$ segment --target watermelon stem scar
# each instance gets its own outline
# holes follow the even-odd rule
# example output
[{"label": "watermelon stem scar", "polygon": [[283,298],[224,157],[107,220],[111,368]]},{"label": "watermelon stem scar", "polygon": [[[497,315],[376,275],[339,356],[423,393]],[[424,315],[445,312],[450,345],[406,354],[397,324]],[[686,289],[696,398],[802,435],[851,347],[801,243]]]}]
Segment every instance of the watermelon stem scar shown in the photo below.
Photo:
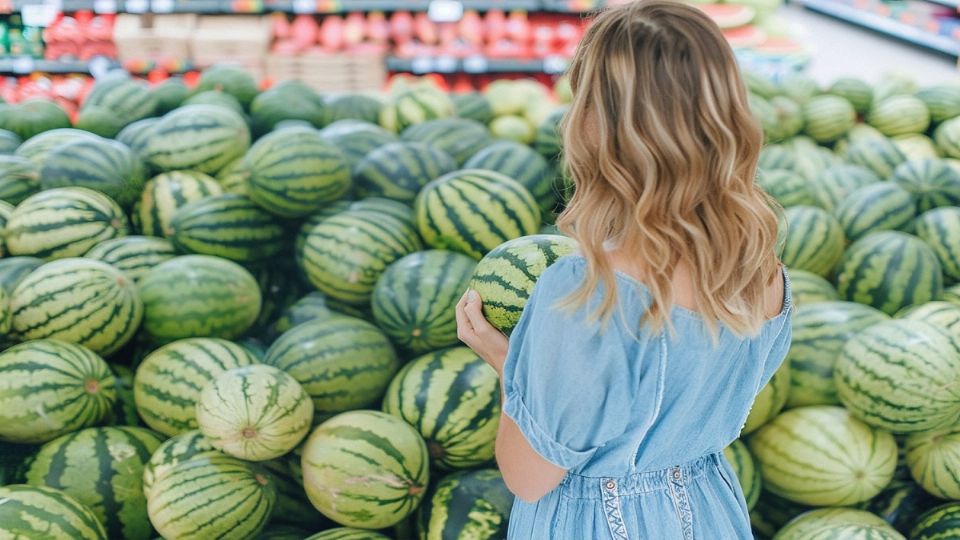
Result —
[{"label": "watermelon stem scar", "polygon": [[100,385],[98,380],[94,379],[87,379],[84,383],[84,389],[89,393],[97,393],[100,389]]},{"label": "watermelon stem scar", "polygon": [[254,475],[256,480],[260,485],[265,486],[269,483],[269,480],[263,475],[258,473],[258,474]]},{"label": "watermelon stem scar", "polygon": [[244,438],[251,439],[256,437],[257,436],[257,432],[255,428],[251,427],[247,427],[243,429],[242,434]]}]

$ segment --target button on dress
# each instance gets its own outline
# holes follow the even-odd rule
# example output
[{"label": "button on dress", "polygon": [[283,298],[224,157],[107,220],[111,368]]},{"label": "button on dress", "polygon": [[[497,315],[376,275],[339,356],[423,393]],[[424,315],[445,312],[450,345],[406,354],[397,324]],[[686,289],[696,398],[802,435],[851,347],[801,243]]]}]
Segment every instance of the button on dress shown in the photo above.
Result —
[{"label": "button on dress", "polygon": [[542,274],[513,333],[503,373],[504,413],[516,423],[534,450],[546,460],[569,471],[558,487],[536,502],[514,501],[507,538],[514,540],[631,540],[752,539],[749,517],[742,489],[721,451],[738,437],[756,395],[783,362],[790,344],[792,307],[789,281],[784,270],[785,295],[781,313],[766,322],[756,335],[744,338],[721,326],[715,341],[700,314],[675,305],[669,316],[673,328],[651,333],[640,322],[652,299],[647,287],[623,273],[617,273],[618,312],[605,324],[590,320],[589,314],[602,297],[602,285],[587,306],[572,310],[556,305],[584,282],[586,260],[576,254],[559,260]]}]

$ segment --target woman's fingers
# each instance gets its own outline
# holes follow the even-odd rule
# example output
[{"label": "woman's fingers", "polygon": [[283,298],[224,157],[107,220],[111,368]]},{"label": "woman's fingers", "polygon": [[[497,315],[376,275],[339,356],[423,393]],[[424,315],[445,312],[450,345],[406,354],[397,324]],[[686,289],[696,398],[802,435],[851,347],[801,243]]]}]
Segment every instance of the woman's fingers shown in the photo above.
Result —
[{"label": "woman's fingers", "polygon": [[487,334],[494,329],[490,323],[486,319],[482,311],[482,301],[479,297],[476,292],[471,290],[467,292],[466,301],[463,310],[470,325],[478,336],[482,336]]},{"label": "woman's fingers", "polygon": [[458,332],[458,338],[465,343],[467,343],[473,333],[473,327],[465,311],[465,307],[467,303],[467,293],[465,293],[456,306],[455,313]]}]

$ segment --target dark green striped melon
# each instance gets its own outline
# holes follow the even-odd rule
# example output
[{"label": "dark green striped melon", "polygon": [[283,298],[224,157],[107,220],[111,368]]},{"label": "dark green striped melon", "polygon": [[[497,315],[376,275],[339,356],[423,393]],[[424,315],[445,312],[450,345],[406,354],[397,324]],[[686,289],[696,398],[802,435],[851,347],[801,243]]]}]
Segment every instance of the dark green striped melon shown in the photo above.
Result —
[{"label": "dark green striped melon", "polygon": [[[308,531],[325,530],[334,525],[312,505],[306,495],[302,478],[300,447],[280,458],[260,463],[273,478],[277,492],[277,499],[271,519],[271,527],[300,528]],[[305,532],[290,540],[302,540],[310,534]]]},{"label": "dark green striped melon", "polygon": [[81,109],[74,123],[75,129],[82,129],[90,132],[98,136],[112,139],[116,137],[125,126],[127,122],[123,116],[110,109],[99,106],[88,106]]},{"label": "dark green striped melon", "polygon": [[0,486],[0,501],[4,501],[0,508],[0,536],[13,539],[107,540],[108,536],[99,519],[89,508],[61,490],[41,486],[19,485]]},{"label": "dark green striped melon", "polygon": [[316,127],[321,127],[325,121],[326,108],[323,98],[314,90],[302,82],[294,80],[288,80],[281,82],[256,96],[250,105],[250,114],[254,132],[261,135],[270,132],[276,125],[285,120],[299,120],[306,121]]},{"label": "dark green striped melon", "polygon": [[757,183],[766,193],[772,197],[783,207],[787,207],[803,205],[810,206],[817,205],[817,202],[807,180],[794,171],[782,169],[775,169],[771,170],[758,170]]},{"label": "dark green striped melon", "polygon": [[932,122],[937,124],[951,119],[960,115],[960,87],[954,85],[942,84],[921,89],[915,96],[923,101],[929,111]]},{"label": "dark green striped melon", "polygon": [[341,120],[331,124],[320,131],[321,136],[339,149],[351,170],[369,153],[379,147],[399,140],[397,135],[388,131],[377,125],[357,120]]},{"label": "dark green striped melon", "polygon": [[113,266],[122,272],[136,283],[153,267],[175,256],[174,246],[167,240],[159,238],[143,236],[129,236],[108,240],[96,245],[83,257],[104,262]]},{"label": "dark green striped melon", "polygon": [[269,335],[274,338],[298,325],[317,319],[324,319],[331,316],[336,312],[322,293],[315,291],[304,296],[291,305],[287,307],[271,326]]},{"label": "dark green striped melon", "polygon": [[530,191],[539,204],[541,211],[545,213],[553,209],[557,202],[558,195],[554,185],[555,173],[550,163],[527,145],[511,141],[499,141],[484,148],[472,156],[464,165],[464,169],[480,169],[498,172],[517,181]]},{"label": "dark green striped melon", "polygon": [[774,536],[778,540],[810,540],[814,539],[823,540],[844,538],[851,540],[857,539],[870,540],[904,540],[883,519],[867,511],[848,508],[825,508],[806,512],[792,520]]},{"label": "dark green striped melon", "polygon": [[218,174],[216,178],[224,192],[242,195],[247,195],[249,182],[251,171],[250,165],[245,159],[240,158],[225,166]]},{"label": "dark green striped melon", "polygon": [[955,206],[960,205],[960,173],[948,165],[945,161],[937,159],[925,159],[921,160],[910,160],[903,163],[895,169],[890,179],[917,197],[917,212],[922,213],[934,208],[944,206]]},{"label": "dark green striped melon", "polygon": [[867,122],[888,137],[925,132],[930,124],[930,115],[925,103],[919,98],[908,95],[897,95],[874,103],[867,116]]},{"label": "dark green striped melon", "polygon": [[379,124],[389,131],[396,133],[400,133],[411,126],[432,120],[453,117],[455,113],[455,107],[453,102],[447,94],[435,88],[422,86],[409,88],[391,96],[389,102],[385,104],[380,113]]},{"label": "dark green striped melon", "polygon": [[956,159],[960,159],[960,119],[954,118],[943,123],[934,131],[934,140],[938,148],[944,157]]},{"label": "dark green striped melon", "polygon": [[843,77],[834,81],[827,91],[831,94],[842,97],[852,104],[858,114],[866,114],[869,110],[873,100],[873,90],[870,85],[859,79],[851,77]]},{"label": "dark green striped melon", "polygon": [[132,149],[141,148],[150,135],[150,129],[161,119],[157,118],[146,118],[132,123],[126,126],[116,135],[115,139],[121,143]]},{"label": "dark green striped melon", "polygon": [[942,290],[942,278],[940,264],[934,252],[920,239],[900,232],[890,231],[880,231],[866,236],[849,246],[837,268],[837,290],[843,299],[870,305],[888,314],[892,315],[904,307],[930,301],[938,297]]},{"label": "dark green striped melon", "polygon": [[158,104],[157,113],[164,114],[180,106],[185,99],[189,96],[189,90],[181,77],[172,77],[165,80],[161,83],[153,87],[151,91],[157,99]]},{"label": "dark green striped melon", "polygon": [[855,415],[871,425],[899,433],[917,432],[950,426],[960,420],[960,392],[944,382],[960,376],[960,339],[951,336],[947,330],[931,323],[912,320],[894,320],[867,328],[848,340],[836,362],[834,377],[840,401]]},{"label": "dark green striped melon", "polygon": [[[313,534],[305,540],[389,540],[388,537],[374,531],[345,527],[340,527]],[[303,540],[298,537],[297,540]]]},{"label": "dark green striped melon", "polygon": [[224,64],[214,66],[204,70],[197,85],[194,89],[195,94],[208,91],[218,91],[232,96],[244,107],[248,106],[259,92],[258,84],[249,71],[239,67]]},{"label": "dark green striped melon", "polygon": [[374,123],[379,122],[380,113],[384,103],[375,96],[360,94],[343,94],[329,97],[326,101],[326,120],[327,124],[342,120],[351,119]]},{"label": "dark green striped melon", "polygon": [[196,402],[204,387],[222,373],[228,370],[256,363],[256,358],[242,346],[225,340],[213,338],[192,338],[179,340],[159,348],[147,355],[138,366],[134,380],[134,396],[138,412],[149,427],[168,436],[177,435],[197,428],[196,415]]},{"label": "dark green striped melon", "polygon": [[738,439],[724,449],[724,455],[734,472],[740,485],[749,509],[753,509],[758,501],[761,493],[762,481],[759,468],[757,468],[755,461],[745,443]]},{"label": "dark green striped melon", "polygon": [[789,170],[799,173],[797,165],[797,156],[789,147],[784,144],[767,144],[761,151],[758,164],[759,168],[763,170]]},{"label": "dark green striped melon", "polygon": [[878,495],[866,503],[858,506],[879,516],[901,533],[908,534],[921,515],[942,502],[928,493],[921,487],[910,479],[904,480],[896,479]]},{"label": "dark green striped melon", "polygon": [[391,264],[378,280],[372,298],[373,319],[398,347],[415,354],[421,354],[458,343],[455,310],[456,305],[466,290],[477,262],[465,255],[437,250],[429,250],[411,254]]},{"label": "dark green striped melon", "polygon": [[55,102],[41,98],[30,98],[16,104],[0,104],[0,128],[14,133],[24,141],[44,132],[56,129],[69,128],[71,124],[68,114]]},{"label": "dark green striped melon", "polygon": [[150,522],[162,537],[181,540],[205,540],[213,538],[255,538],[268,522],[276,502],[276,489],[274,480],[267,471],[258,465],[225,455],[198,457],[180,462],[157,477],[147,501],[147,506]]},{"label": "dark green striped melon", "polygon": [[312,128],[286,128],[271,133],[258,140],[246,154],[245,160],[250,172],[248,191],[251,200],[270,212],[282,217],[290,218],[307,216],[344,195],[350,186],[350,170],[340,151]]},{"label": "dark green striped melon", "polygon": [[31,196],[18,205],[7,221],[5,231],[5,241],[10,254],[35,257],[49,260],[61,258],[81,256],[92,247],[103,241],[127,235],[128,229],[127,220],[121,208],[110,198],[98,192],[83,187],[67,187],[43,191]]},{"label": "dark green striped melon", "polygon": [[794,305],[799,306],[825,301],[839,300],[839,295],[831,283],[825,279],[815,274],[806,271],[793,269],[788,269]]},{"label": "dark green striped melon", "polygon": [[490,540],[506,538],[514,496],[507,488],[499,471],[495,469],[479,469],[481,470],[457,472],[444,477],[433,487],[417,513],[417,530],[422,540]]},{"label": "dark green striped melon", "polygon": [[945,429],[911,434],[905,441],[906,462],[910,468],[911,476],[928,492],[941,499],[954,500],[960,499],[960,429],[954,426]]},{"label": "dark green striped melon", "polygon": [[420,250],[422,245],[415,229],[408,224],[386,214],[378,215],[362,211],[352,211],[348,210],[324,220],[309,231],[302,249],[301,262],[308,281],[327,296],[347,303],[359,305],[369,303],[377,280],[390,264],[404,256]]},{"label": "dark green striped melon", "polygon": [[952,502],[937,507],[923,514],[912,529],[910,533],[911,540],[944,540],[957,537],[960,532],[960,503]]},{"label": "dark green striped melon", "polygon": [[0,199],[13,205],[17,205],[30,196],[41,190],[40,179],[40,169],[38,165],[26,158],[14,155],[0,155]]},{"label": "dark green striped melon", "polygon": [[133,337],[140,324],[144,309],[135,285],[130,278],[110,265],[99,261],[81,258],[67,258],[45,264],[21,281],[11,295],[11,308],[13,315],[13,331],[22,339],[55,339],[82,345],[99,354],[107,356],[117,351]]},{"label": "dark green striped melon", "polygon": [[786,404],[791,386],[791,367],[789,362],[784,362],[775,372],[771,379],[760,391],[755,399],[741,432],[741,437],[752,433],[776,417],[782,411]]},{"label": "dark green striped melon", "polygon": [[19,283],[19,282],[44,263],[42,259],[31,257],[7,257],[0,260],[0,286],[6,291],[8,298]]},{"label": "dark green striped melon", "polygon": [[116,399],[115,380],[108,366],[99,356],[82,346],[51,340],[36,340],[12,347],[0,353],[0,441],[35,443],[45,442],[67,433],[99,423],[107,417]]},{"label": "dark green striped melon", "polygon": [[834,95],[821,95],[811,99],[803,105],[803,113],[805,121],[805,132],[819,143],[824,144],[834,142],[843,137],[855,124],[857,117],[856,111],[851,103],[842,97]]},{"label": "dark green striped melon", "polygon": [[796,135],[803,130],[805,123],[804,109],[795,101],[785,96],[774,96],[768,100],[767,111],[770,120],[762,123],[766,139],[770,141],[781,141],[786,140]]},{"label": "dark green striped melon", "polygon": [[44,189],[74,186],[85,187],[96,190],[110,197],[124,207],[128,207],[139,198],[146,179],[146,172],[142,162],[130,149],[121,143],[105,139],[79,139],[57,147],[48,153],[41,168],[41,184]]},{"label": "dark green striped melon", "polygon": [[793,340],[787,357],[791,365],[791,384],[787,403],[790,408],[812,405],[840,405],[834,381],[834,365],[846,341],[867,327],[890,320],[887,315],[869,306],[850,302],[833,301],[799,306],[792,321]]},{"label": "dark green striped melon", "polygon": [[[0,200],[0,231],[2,231],[13,212],[15,208],[13,205],[4,201]],[[6,247],[2,235],[0,235],[0,258],[6,255]]]},{"label": "dark green striped melon", "polygon": [[26,141],[17,148],[15,155],[27,158],[36,164],[38,168],[42,166],[47,153],[58,146],[67,142],[79,139],[97,139],[97,136],[87,131],[70,128],[61,128],[44,132]]},{"label": "dark green striped melon", "polygon": [[368,153],[353,169],[354,185],[354,194],[358,197],[374,197],[391,199],[408,204],[412,204],[417,194],[427,183],[458,168],[452,157],[437,147],[420,142],[409,142],[404,141],[386,144]]},{"label": "dark green striped melon", "polygon": [[960,307],[956,304],[945,301],[935,301],[919,305],[908,307],[897,314],[897,317],[910,320],[918,320],[934,324],[947,330],[954,335],[960,337]]},{"label": "dark green striped melon", "polygon": [[148,520],[146,502],[142,486],[144,465],[163,440],[159,436],[146,429],[131,427],[104,427],[85,429],[62,436],[44,445],[33,459],[27,471],[27,484],[42,485],[59,489],[72,496],[92,510],[104,525],[110,538],[124,538],[134,540],[147,540],[153,537],[152,529]]},{"label": "dark green striped melon", "polygon": [[381,412],[360,410],[343,413],[324,422],[310,436],[304,446],[302,462],[305,488],[310,501],[324,514],[341,525],[376,529],[394,525],[414,512],[424,497],[429,479],[429,462],[426,445],[416,430],[401,420]]},{"label": "dark green striped melon", "polygon": [[261,292],[262,306],[253,330],[261,337],[263,332],[290,306],[303,296],[308,289],[306,285],[300,277],[296,262],[287,252],[272,263],[262,265],[255,273]]},{"label": "dark green striped melon", "polygon": [[495,172],[480,170],[462,170],[444,176],[433,181],[424,188],[416,199],[414,207],[419,231],[425,242],[436,249],[448,249],[466,254],[479,260],[489,251],[508,240],[535,233],[539,229],[541,214],[537,203],[528,190],[514,180]]},{"label": "dark green striped melon", "polygon": [[293,450],[307,434],[310,428],[314,411],[310,396],[292,376],[274,366],[258,364],[234,368],[220,374],[203,388],[197,401],[196,420],[200,430],[213,446],[231,456],[250,461],[263,461],[277,458]]},{"label": "dark green striped melon", "polygon": [[370,197],[350,202],[345,209],[353,211],[364,212],[375,215],[388,215],[393,217],[412,227],[416,227],[416,223],[414,211],[412,207],[406,204],[393,200],[375,197]]},{"label": "dark green striped melon", "polygon": [[893,141],[907,157],[910,160],[939,159],[940,156],[935,144],[932,139],[922,134],[914,134],[895,137]]},{"label": "dark green striped melon", "polygon": [[123,125],[152,116],[156,113],[159,103],[156,96],[151,92],[149,87],[145,81],[129,78],[108,77],[97,81],[85,98],[82,107],[81,112],[93,107],[113,112],[121,120]]},{"label": "dark green striped melon", "polygon": [[0,130],[0,155],[13,155],[18,147],[22,144],[22,140],[19,136],[12,132],[7,130]]},{"label": "dark green striped melon", "polygon": [[255,264],[269,261],[285,248],[285,231],[278,219],[244,196],[232,194],[210,196],[187,204],[176,210],[169,223],[168,236],[173,245],[179,252],[214,256],[238,262]]},{"label": "dark green striped melon", "polygon": [[133,392],[133,373],[128,367],[116,364],[110,366],[114,373],[117,396],[113,409],[104,425],[117,426],[141,427],[145,425],[140,419],[136,407]]},{"label": "dark green striped melon", "polygon": [[156,266],[145,275],[139,284],[144,307],[144,330],[160,343],[188,337],[218,337],[230,339],[240,336],[255,322],[261,308],[261,295],[257,282],[247,270],[228,260],[202,255],[178,256]]},{"label": "dark green striped melon", "polygon": [[143,190],[140,202],[135,211],[140,232],[149,236],[163,237],[168,234],[170,222],[175,212],[186,204],[200,200],[206,197],[223,194],[223,190],[216,180],[205,174],[195,171],[175,171],[161,174],[148,181]]},{"label": "dark green striped melon", "polygon": [[774,494],[767,490],[763,490],[756,506],[750,513],[751,524],[756,534],[761,538],[771,538],[785,525],[790,521],[801,514],[812,509],[810,506],[799,504]]},{"label": "dark green striped melon", "polygon": [[478,264],[469,287],[478,293],[483,303],[483,313],[492,325],[505,332],[510,332],[517,323],[536,282],[542,273],[560,257],[573,253],[578,247],[576,241],[564,236],[554,235],[531,235],[507,241],[489,252]]},{"label": "dark green striped melon", "polygon": [[215,174],[226,165],[244,154],[250,146],[250,133],[244,118],[235,112],[225,108],[209,105],[192,105],[176,109],[166,115],[151,128],[149,137],[143,147],[136,149],[149,165],[161,171],[194,170],[208,174]]},{"label": "dark green striped melon", "polygon": [[536,151],[549,160],[555,160],[559,158],[562,150],[562,144],[560,128],[560,123],[569,108],[564,106],[556,109],[541,122],[537,129],[533,145],[533,147]]},{"label": "dark green striped melon", "polygon": [[244,106],[233,96],[225,92],[217,90],[208,90],[196,93],[183,102],[182,106],[197,105],[209,105],[223,107],[237,113],[242,115],[244,112]]},{"label": "dark green striped melon", "polygon": [[143,490],[148,499],[151,495],[152,488],[158,478],[164,477],[171,468],[179,463],[201,457],[222,455],[199,430],[191,430],[172,437],[163,442],[151,455],[143,470]]},{"label": "dark green striped melon", "polygon": [[891,140],[884,138],[870,138],[854,142],[847,147],[845,157],[850,164],[863,167],[871,171],[880,179],[888,179],[900,164],[906,161],[907,157]]},{"label": "dark green striped melon", "polygon": [[495,372],[472,351],[464,346],[442,350],[422,356],[405,365],[395,377],[387,390],[383,405],[384,412],[400,418],[417,429],[426,442],[433,464],[442,469],[464,469],[479,466],[493,459],[495,442],[500,412],[499,384]]},{"label": "dark green striped melon", "polygon": [[916,214],[916,201],[913,194],[896,184],[888,181],[865,186],[849,194],[834,210],[834,214],[843,229],[846,239],[853,242],[872,232],[887,230],[903,230],[911,224]]},{"label": "dark green striped melon", "polygon": [[766,425],[749,439],[749,446],[761,469],[765,489],[795,502],[818,506],[855,504],[869,499],[879,493],[892,480],[897,461],[897,446],[893,436],[888,432],[873,428],[855,418],[842,407],[814,406],[792,409],[782,414]]},{"label": "dark green striped melon", "polygon": [[960,280],[960,209],[953,207],[942,207],[923,213],[915,222],[915,232],[934,252],[940,262],[944,276],[951,281]]},{"label": "dark green striped melon", "polygon": [[451,96],[455,106],[456,113],[458,117],[470,119],[481,123],[485,125],[490,123],[494,118],[492,106],[486,96],[478,92],[469,92]]},{"label": "dark green striped melon", "polygon": [[351,317],[339,315],[300,324],[279,337],[267,351],[263,363],[282,369],[294,377],[313,399],[317,417],[372,405],[379,400],[399,367],[398,360],[388,339],[378,328],[365,321]]},{"label": "dark green striped melon", "polygon": [[7,336],[12,328],[12,312],[10,298],[5,289],[0,288],[0,336]]},{"label": "dark green striped melon", "polygon": [[880,180],[872,171],[864,167],[853,165],[838,165],[827,168],[809,182],[808,188],[815,200],[813,204],[831,212],[853,192],[866,186],[879,182]]},{"label": "dark green striped melon", "polygon": [[809,76],[798,72],[794,72],[785,76],[778,81],[780,92],[801,104],[805,104],[815,96],[821,93],[820,87],[816,80]]},{"label": "dark green striped melon", "polygon": [[462,166],[471,157],[491,143],[493,139],[487,127],[478,122],[464,118],[445,118],[428,121],[408,128],[401,133],[402,141],[423,143],[434,147],[452,157],[456,164]]},{"label": "dark green striped melon", "polygon": [[822,209],[810,206],[797,206],[786,210],[785,215],[788,227],[781,259],[789,267],[809,271],[822,276],[829,276],[844,252],[845,239],[841,225],[834,217]]}]

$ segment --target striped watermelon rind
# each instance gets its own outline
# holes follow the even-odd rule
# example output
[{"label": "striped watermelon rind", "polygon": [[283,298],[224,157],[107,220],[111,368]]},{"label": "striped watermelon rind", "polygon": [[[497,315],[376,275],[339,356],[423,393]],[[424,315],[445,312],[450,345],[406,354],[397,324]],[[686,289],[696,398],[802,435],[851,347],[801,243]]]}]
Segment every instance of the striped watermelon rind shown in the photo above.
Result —
[{"label": "striped watermelon rind", "polygon": [[137,283],[154,266],[172,258],[176,255],[173,245],[167,240],[159,238],[143,236],[129,236],[108,240],[98,244],[85,254],[84,258],[94,259],[108,264],[116,268]]},{"label": "striped watermelon rind", "polygon": [[920,517],[910,532],[910,539],[915,540],[936,540],[953,537],[960,526],[960,503],[952,502],[937,507],[927,512]]},{"label": "striped watermelon rind", "polygon": [[738,439],[724,449],[724,456],[733,470],[743,493],[748,509],[753,509],[758,501],[761,493],[762,483],[761,475],[753,457],[745,443]]},{"label": "striped watermelon rind", "polygon": [[407,128],[401,134],[401,140],[405,141],[425,143],[450,156],[460,168],[464,168],[463,164],[472,156],[491,143],[493,139],[490,132],[485,125],[470,119],[460,118],[441,118],[427,121]]},{"label": "striped watermelon rind", "polygon": [[884,182],[868,185],[850,193],[834,210],[834,214],[843,229],[846,240],[853,242],[872,232],[883,230],[902,230],[908,228],[916,216],[916,201],[913,194],[894,183]]},{"label": "striped watermelon rind", "polygon": [[960,172],[956,171],[943,160],[937,159],[906,160],[893,171],[890,180],[915,195],[917,202],[917,212],[922,213],[934,208],[945,206],[955,206],[960,205]]},{"label": "striped watermelon rind", "polygon": [[761,389],[754,401],[741,431],[741,437],[752,433],[775,418],[785,406],[787,402],[791,384],[791,368],[790,363],[785,361],[776,371],[769,382]]},{"label": "striped watermelon rind", "polygon": [[45,157],[40,171],[41,185],[45,190],[60,187],[86,187],[103,193],[125,208],[133,204],[139,196],[147,179],[145,166],[137,156],[125,145],[117,141],[100,138],[93,139],[81,138],[55,147]]},{"label": "striped watermelon rind", "polygon": [[421,539],[428,540],[444,540],[448,538],[466,538],[489,539],[506,537],[514,497],[505,485],[500,472],[495,469],[481,469],[473,471],[462,471],[444,477],[433,487],[417,513],[417,529]]},{"label": "striped watermelon rind", "polygon": [[498,141],[482,149],[465,162],[462,168],[490,170],[503,174],[515,180],[525,187],[537,201],[542,213],[551,212],[558,202],[558,194],[554,184],[556,174],[552,165],[543,157],[530,147],[513,141]]},{"label": "striped watermelon rind", "polygon": [[960,429],[955,426],[941,430],[911,434],[906,440],[904,448],[906,455],[906,461],[914,480],[928,492],[941,499],[954,500],[960,499]]},{"label": "striped watermelon rind", "polygon": [[243,117],[229,109],[211,105],[191,105],[176,109],[167,114],[151,128],[148,139],[139,152],[148,164],[161,171],[190,169],[209,174],[215,174],[226,165],[244,154],[250,146],[250,131]]},{"label": "striped watermelon rind", "polygon": [[409,204],[413,203],[418,192],[429,182],[456,169],[457,165],[451,156],[435,147],[422,142],[412,142],[400,141],[387,144],[370,152],[353,168],[354,184],[354,192],[357,197],[381,197]]},{"label": "striped watermelon rind", "polygon": [[0,155],[0,200],[5,201],[13,205],[17,205],[30,196],[41,190],[40,177],[40,166],[22,156],[10,155]]},{"label": "striped watermelon rind", "polygon": [[163,477],[174,466],[181,462],[201,457],[222,455],[199,430],[191,430],[172,437],[163,442],[151,455],[144,467],[143,476],[143,490],[146,497],[150,497],[153,486],[157,479]]},{"label": "striped watermelon rind", "polygon": [[107,534],[99,519],[91,510],[63,491],[43,486],[17,485],[0,486],[0,499],[3,503],[0,507],[0,536],[12,538],[60,538],[74,540],[107,540]]},{"label": "striped watermelon rind", "polygon": [[960,281],[960,209],[951,207],[942,207],[921,214],[915,222],[915,232],[934,252],[940,262],[944,276],[952,282]]},{"label": "striped watermelon rind", "polygon": [[[345,527],[340,527],[320,532],[310,536],[305,540],[389,540],[388,537],[374,531]],[[298,536],[297,540],[301,540]]]},{"label": "striped watermelon rind", "polygon": [[449,96],[437,89],[426,87],[416,87],[402,91],[391,97],[390,101],[381,110],[379,121],[381,126],[394,133],[399,133],[411,126],[435,119],[453,117],[455,113],[455,106]]},{"label": "striped watermelon rind", "polygon": [[822,209],[810,206],[798,206],[786,209],[785,214],[788,227],[781,259],[789,267],[809,271],[824,277],[829,276],[835,266],[840,260],[844,253],[845,240],[842,226],[834,217]]},{"label": "striped watermelon rind", "polygon": [[171,242],[179,252],[215,256],[241,263],[250,264],[264,263],[279,254],[285,247],[286,231],[279,220],[243,195],[224,194],[211,196],[187,204],[177,209],[171,218],[167,232]]},{"label": "striped watermelon rind", "polygon": [[831,301],[840,299],[839,295],[833,285],[828,281],[822,277],[807,271],[795,269],[788,269],[789,277],[791,281],[791,290],[793,298],[793,305],[798,306],[824,301]]},{"label": "striped watermelon rind", "polygon": [[135,221],[141,234],[158,237],[166,237],[170,231],[170,222],[177,209],[204,198],[222,194],[223,190],[216,180],[205,174],[195,171],[175,171],[161,174],[148,181],[143,190],[139,204],[134,209]]},{"label": "striped watermelon rind", "polygon": [[925,132],[930,124],[930,115],[924,102],[916,97],[908,95],[896,95],[874,103],[867,117],[867,122],[888,137]]},{"label": "striped watermelon rind", "polygon": [[[844,508],[825,508],[806,512],[792,520],[782,529],[776,535],[777,540],[808,540],[812,538],[834,538],[829,531],[842,530],[851,526],[856,527],[877,528],[879,534],[894,532],[883,519],[867,511]],[[877,540],[892,540],[903,539],[899,536],[877,536],[872,535],[863,537],[857,536],[837,536],[841,538],[869,538]],[[819,536],[825,533],[829,536]]]}]

